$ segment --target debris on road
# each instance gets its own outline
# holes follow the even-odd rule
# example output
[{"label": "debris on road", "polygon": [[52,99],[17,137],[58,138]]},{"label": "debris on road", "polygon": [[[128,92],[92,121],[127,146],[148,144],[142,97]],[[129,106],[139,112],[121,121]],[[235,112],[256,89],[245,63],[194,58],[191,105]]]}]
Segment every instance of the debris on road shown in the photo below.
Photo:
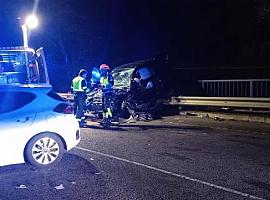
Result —
[{"label": "debris on road", "polygon": [[224,119],[219,117],[214,117],[214,120],[217,121],[224,121]]},{"label": "debris on road", "polygon": [[21,184],[21,185],[16,186],[17,189],[26,189],[27,188],[26,185]]},{"label": "debris on road", "polygon": [[63,184],[61,184],[53,188],[57,189],[55,190],[60,190],[64,189],[64,188]]}]

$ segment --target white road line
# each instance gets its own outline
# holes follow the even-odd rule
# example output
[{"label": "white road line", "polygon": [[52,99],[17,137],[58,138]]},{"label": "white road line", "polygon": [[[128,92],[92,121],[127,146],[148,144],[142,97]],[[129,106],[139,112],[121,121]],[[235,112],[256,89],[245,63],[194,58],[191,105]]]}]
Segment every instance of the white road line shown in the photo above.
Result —
[{"label": "white road line", "polygon": [[161,169],[151,166],[141,163],[134,161],[132,161],[122,158],[107,154],[92,150],[87,149],[82,147],[77,147],[79,146],[75,147],[77,149],[89,152],[114,159],[125,162],[137,165],[143,167],[170,175],[180,178],[198,183],[205,185],[221,190],[231,193],[235,194],[252,199],[259,200],[266,200],[266,199],[249,194],[245,193],[232,189],[224,187],[217,185],[204,181],[194,178],[179,174],[162,169]]}]

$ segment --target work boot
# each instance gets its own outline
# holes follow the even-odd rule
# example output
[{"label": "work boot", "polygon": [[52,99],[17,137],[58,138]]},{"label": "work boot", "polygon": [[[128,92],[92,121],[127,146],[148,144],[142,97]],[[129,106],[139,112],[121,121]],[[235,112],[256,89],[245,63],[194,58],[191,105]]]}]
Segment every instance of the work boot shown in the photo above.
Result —
[{"label": "work boot", "polygon": [[78,120],[79,124],[80,129],[81,128],[86,126],[87,124],[85,120],[84,119],[80,119]]},{"label": "work boot", "polygon": [[100,121],[100,125],[106,127],[111,125],[111,123],[110,119],[106,118],[104,118]]}]

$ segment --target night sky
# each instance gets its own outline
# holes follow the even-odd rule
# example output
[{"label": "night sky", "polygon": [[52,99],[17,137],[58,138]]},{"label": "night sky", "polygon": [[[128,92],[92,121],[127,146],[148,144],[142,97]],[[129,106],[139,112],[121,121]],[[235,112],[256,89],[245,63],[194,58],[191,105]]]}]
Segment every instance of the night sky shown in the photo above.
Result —
[{"label": "night sky", "polygon": [[0,0],[0,46],[22,45],[22,35],[19,25],[18,17],[22,18],[33,11],[36,2],[36,12],[40,19],[40,26],[31,32],[29,46],[36,48],[44,46],[50,73],[57,74],[67,70],[66,80],[70,79],[82,66],[88,69],[98,66],[102,63],[107,63],[113,67],[127,63],[156,56],[168,55],[170,64],[175,68],[189,68],[212,67],[269,65],[269,45],[265,45],[270,41],[269,30],[269,15],[270,3],[265,0],[173,0],[139,0],[133,1],[123,0],[14,0]]}]

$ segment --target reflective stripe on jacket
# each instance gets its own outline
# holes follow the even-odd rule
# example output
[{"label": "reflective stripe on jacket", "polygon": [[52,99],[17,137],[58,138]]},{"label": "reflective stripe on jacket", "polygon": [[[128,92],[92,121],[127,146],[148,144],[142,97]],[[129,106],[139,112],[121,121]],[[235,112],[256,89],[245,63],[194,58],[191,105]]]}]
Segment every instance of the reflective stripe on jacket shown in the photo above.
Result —
[{"label": "reflective stripe on jacket", "polygon": [[109,87],[110,85],[108,77],[101,77],[100,80],[101,85],[104,87]]},{"label": "reflective stripe on jacket", "polygon": [[112,92],[113,82],[114,84],[113,78],[110,74],[109,76],[101,76],[100,81],[100,83],[102,87],[102,91],[105,92]]}]

